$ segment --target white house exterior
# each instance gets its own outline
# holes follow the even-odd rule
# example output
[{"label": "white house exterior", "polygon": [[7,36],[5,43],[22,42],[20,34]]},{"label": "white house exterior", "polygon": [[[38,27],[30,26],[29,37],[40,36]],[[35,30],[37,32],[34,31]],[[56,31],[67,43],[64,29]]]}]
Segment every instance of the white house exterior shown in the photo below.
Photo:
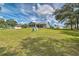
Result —
[{"label": "white house exterior", "polygon": [[17,29],[21,29],[23,28],[19,25],[18,25],[13,28]]},{"label": "white house exterior", "polygon": [[44,28],[50,28],[50,26],[47,21],[44,20],[44,21],[39,20],[35,21],[36,20],[32,21],[33,23],[38,24],[46,24],[46,25],[42,27]]}]

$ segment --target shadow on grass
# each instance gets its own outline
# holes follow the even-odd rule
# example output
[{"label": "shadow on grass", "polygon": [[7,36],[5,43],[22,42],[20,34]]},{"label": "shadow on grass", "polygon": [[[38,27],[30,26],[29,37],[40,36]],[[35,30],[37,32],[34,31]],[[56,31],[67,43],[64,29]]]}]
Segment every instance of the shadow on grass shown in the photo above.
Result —
[{"label": "shadow on grass", "polygon": [[15,56],[17,54],[15,52],[7,51],[7,48],[5,47],[0,47],[0,56]]},{"label": "shadow on grass", "polygon": [[[51,43],[50,38],[49,40],[46,38],[36,37],[38,38],[32,38],[31,37],[24,39],[24,41],[22,43],[23,48],[26,49],[26,54],[28,55],[32,55],[30,56],[35,55],[40,55],[38,56],[43,55],[51,55],[56,53],[55,48],[54,50],[54,45],[52,45],[52,41]],[[44,40],[45,39],[47,40]]]},{"label": "shadow on grass", "polygon": [[78,37],[79,37],[79,31],[77,30],[62,30],[61,33],[73,36]]},{"label": "shadow on grass", "polygon": [[[72,44],[77,42],[71,41],[73,42],[68,42],[64,40],[58,40],[53,38],[45,37],[29,37],[25,39],[21,42],[22,44],[23,49],[25,49],[25,54],[29,56],[62,56],[73,55],[77,55],[75,56],[79,55],[79,47],[78,49],[79,45],[77,44]],[[71,40],[73,40],[72,38]]]},{"label": "shadow on grass", "polygon": [[[0,56],[14,56],[19,55],[34,56],[79,56],[79,38],[68,38],[68,40],[64,39],[66,40],[62,39],[61,40],[57,39],[48,37],[28,37],[24,39],[23,38],[23,42],[22,40],[19,46],[21,46],[21,48],[13,48],[15,50],[11,50],[12,48],[4,47],[0,47]],[[20,49],[20,51],[17,50]],[[15,51],[16,50],[18,51]]]}]

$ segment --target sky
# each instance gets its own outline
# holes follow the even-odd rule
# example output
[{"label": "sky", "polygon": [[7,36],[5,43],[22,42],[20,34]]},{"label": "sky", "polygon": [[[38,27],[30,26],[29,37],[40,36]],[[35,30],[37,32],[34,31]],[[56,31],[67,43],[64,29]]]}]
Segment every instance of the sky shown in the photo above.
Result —
[{"label": "sky", "polygon": [[[41,22],[50,22],[51,26],[52,25],[57,23],[58,25],[57,21],[58,22],[55,18],[53,14],[53,11],[54,13],[55,9],[59,9],[65,4],[61,3],[5,3],[1,4],[0,2],[0,18],[9,19],[13,19],[17,21],[19,23],[28,23],[32,21]],[[58,23],[61,25],[63,24]]]}]

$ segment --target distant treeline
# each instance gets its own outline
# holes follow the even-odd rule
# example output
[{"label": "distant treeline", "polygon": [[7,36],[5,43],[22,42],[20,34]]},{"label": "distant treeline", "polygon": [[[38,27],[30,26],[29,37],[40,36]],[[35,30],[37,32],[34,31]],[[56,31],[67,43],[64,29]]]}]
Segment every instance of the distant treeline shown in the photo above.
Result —
[{"label": "distant treeline", "polygon": [[17,23],[14,19],[10,19],[6,20],[2,18],[0,18],[0,28],[11,28],[17,25]]},{"label": "distant treeline", "polygon": [[28,23],[24,24],[18,24],[18,22],[16,20],[12,19],[8,19],[6,20],[2,18],[0,18],[0,29],[3,28],[10,28],[19,27],[24,28],[37,26],[39,28],[47,28],[46,24],[44,23],[45,24],[41,23],[43,24],[39,23],[37,24],[32,22],[31,22],[27,24]]}]

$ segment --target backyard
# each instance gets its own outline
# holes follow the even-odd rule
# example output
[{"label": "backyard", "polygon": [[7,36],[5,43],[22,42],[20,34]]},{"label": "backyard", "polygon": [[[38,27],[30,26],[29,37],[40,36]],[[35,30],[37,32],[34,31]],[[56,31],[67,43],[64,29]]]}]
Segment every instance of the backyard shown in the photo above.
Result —
[{"label": "backyard", "polygon": [[50,56],[65,55],[79,55],[79,31],[77,30],[61,30],[47,29],[41,28],[37,30],[39,31],[34,31],[33,33],[31,28],[27,28],[25,29],[0,29],[0,55],[4,55],[5,57],[5,55],[10,56],[21,56],[19,55],[24,56],[34,56],[38,55],[36,56],[42,56],[40,55],[45,56]]}]

